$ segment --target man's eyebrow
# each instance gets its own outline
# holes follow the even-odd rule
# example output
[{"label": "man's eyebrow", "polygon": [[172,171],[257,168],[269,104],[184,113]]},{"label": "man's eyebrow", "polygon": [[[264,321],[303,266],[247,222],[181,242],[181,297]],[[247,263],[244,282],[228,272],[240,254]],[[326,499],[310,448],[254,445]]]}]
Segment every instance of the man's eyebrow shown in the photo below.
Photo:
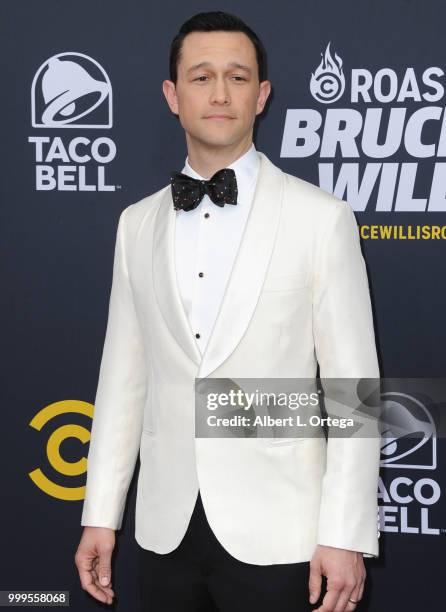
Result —
[{"label": "man's eyebrow", "polygon": [[[212,66],[212,64],[211,63],[207,61],[203,61],[190,67],[187,71],[187,75],[188,74],[198,69]],[[231,62],[226,65],[231,68],[237,68],[245,71],[251,74],[252,72],[251,68],[248,66],[241,64],[237,62]]]}]

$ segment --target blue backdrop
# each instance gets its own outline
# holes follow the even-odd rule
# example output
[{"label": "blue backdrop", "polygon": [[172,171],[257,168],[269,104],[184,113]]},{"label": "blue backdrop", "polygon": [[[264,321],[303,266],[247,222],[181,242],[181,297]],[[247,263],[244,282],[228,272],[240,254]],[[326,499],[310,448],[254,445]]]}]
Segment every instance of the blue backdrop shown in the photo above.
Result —
[{"label": "blue backdrop", "polygon": [[[121,209],[166,185],[172,168],[182,169],[186,153],[183,130],[165,103],[160,84],[168,75],[168,47],[180,24],[197,11],[222,9],[238,14],[259,34],[267,48],[273,95],[255,131],[255,145],[285,171],[313,182],[349,201],[356,213],[371,286],[382,377],[440,377],[444,375],[446,240],[446,128],[443,123],[446,76],[444,33],[446,6],[439,0],[297,0],[269,3],[226,1],[219,5],[210,2],[86,0],[74,2],[12,0],[1,5],[2,52],[1,245],[2,294],[0,315],[3,323],[2,450],[3,487],[1,517],[0,590],[69,590],[72,609],[80,612],[101,606],[80,588],[73,557],[81,534],[80,521],[92,411],[106,326],[116,225]],[[414,456],[410,462],[383,461],[380,489],[381,522],[380,559],[368,562],[367,590],[361,611],[436,610],[443,599],[441,565],[445,553],[444,450],[433,424],[431,439],[436,441],[429,460]],[[133,515],[136,479],[132,481],[123,530],[119,535],[112,576],[118,599],[116,609],[132,612],[138,609]],[[70,105],[82,95],[82,105]]]}]

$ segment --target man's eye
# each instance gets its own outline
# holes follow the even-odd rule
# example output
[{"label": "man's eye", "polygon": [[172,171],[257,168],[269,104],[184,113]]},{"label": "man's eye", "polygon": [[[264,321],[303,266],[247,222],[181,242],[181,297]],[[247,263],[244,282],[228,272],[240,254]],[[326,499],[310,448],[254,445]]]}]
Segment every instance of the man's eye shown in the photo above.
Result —
[{"label": "man's eye", "polygon": [[[202,75],[194,79],[194,81],[204,82],[205,79],[208,79],[208,76],[204,75]],[[242,81],[246,81],[246,78],[243,77],[239,75],[235,75],[232,77],[238,81],[238,82]]]}]

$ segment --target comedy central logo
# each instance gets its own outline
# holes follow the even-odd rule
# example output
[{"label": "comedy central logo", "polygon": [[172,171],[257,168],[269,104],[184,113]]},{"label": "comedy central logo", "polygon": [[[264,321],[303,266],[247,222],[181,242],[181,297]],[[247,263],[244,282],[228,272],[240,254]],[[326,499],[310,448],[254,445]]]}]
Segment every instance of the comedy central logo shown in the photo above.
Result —
[{"label": "comedy central logo", "polygon": [[[81,416],[92,420],[94,409],[92,404],[79,400],[63,400],[52,403],[40,410],[29,423],[30,427],[40,434],[44,455],[41,459],[41,466],[36,467],[27,474],[37,487],[49,496],[62,500],[75,501],[84,499],[85,493],[85,484],[78,481],[85,478],[87,469],[87,459],[85,455],[77,456],[68,454],[65,445],[68,440],[80,443],[79,449],[83,449],[90,439],[90,431],[84,426],[71,421]],[[59,419],[69,420],[65,424],[59,423]]]},{"label": "comedy central logo", "polygon": [[310,91],[314,98],[319,102],[326,104],[332,103],[338,100],[344,92],[345,88],[345,78],[342,69],[343,61],[335,52],[333,57],[330,50],[330,41],[322,55],[322,59],[314,73],[311,74]]},{"label": "comedy central logo", "polygon": [[[35,183],[37,191],[115,191],[116,185],[106,184],[105,167],[115,158],[117,151],[115,142],[109,136],[101,136],[90,138],[84,135],[78,135],[71,138],[64,136],[65,130],[110,129],[113,125],[112,89],[109,77],[103,67],[94,59],[84,54],[75,52],[63,52],[55,55],[45,61],[37,70],[31,85],[31,127],[39,129],[39,134],[28,137],[28,142],[34,145],[35,171]],[[52,130],[46,135],[42,135],[43,129]],[[54,135],[55,130],[61,131],[59,135]]]},{"label": "comedy central logo", "polygon": [[70,53],[66,52],[57,54],[44,62],[37,71],[32,83],[31,101],[32,115],[32,126],[38,128],[112,128],[112,89],[108,75],[99,63],[89,56],[79,53]]}]

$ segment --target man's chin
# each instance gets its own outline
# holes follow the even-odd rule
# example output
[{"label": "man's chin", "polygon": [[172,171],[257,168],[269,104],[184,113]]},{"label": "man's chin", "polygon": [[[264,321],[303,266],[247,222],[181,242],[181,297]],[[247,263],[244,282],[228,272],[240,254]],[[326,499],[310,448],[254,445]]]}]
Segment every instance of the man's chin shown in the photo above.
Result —
[{"label": "man's chin", "polygon": [[239,139],[236,134],[210,134],[208,133],[204,135],[202,134],[197,140],[205,146],[214,147],[226,147],[231,146],[238,142]]}]

